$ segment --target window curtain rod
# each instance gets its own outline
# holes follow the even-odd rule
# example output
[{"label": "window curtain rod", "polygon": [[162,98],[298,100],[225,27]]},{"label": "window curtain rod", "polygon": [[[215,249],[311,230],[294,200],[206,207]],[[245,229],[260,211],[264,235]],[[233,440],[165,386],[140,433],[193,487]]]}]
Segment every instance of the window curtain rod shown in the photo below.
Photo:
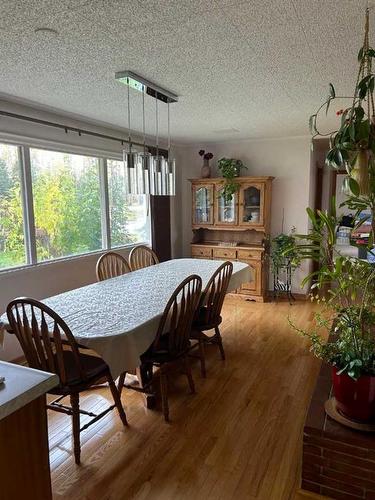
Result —
[{"label": "window curtain rod", "polygon": [[[65,131],[65,133],[72,132],[76,132],[79,136],[86,135],[108,140],[116,141],[122,144],[129,144],[129,140],[116,137],[87,130],[61,124],[28,116],[0,110],[0,116],[3,116],[16,119],[34,123],[46,126],[57,128]],[[144,147],[144,143],[132,141],[132,145]],[[145,145],[149,148],[151,146]]]}]

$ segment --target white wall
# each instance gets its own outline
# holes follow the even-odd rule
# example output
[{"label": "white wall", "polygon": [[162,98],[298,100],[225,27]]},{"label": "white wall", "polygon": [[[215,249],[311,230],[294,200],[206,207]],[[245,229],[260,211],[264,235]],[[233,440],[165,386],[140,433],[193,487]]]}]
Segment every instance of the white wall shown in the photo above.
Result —
[{"label": "white wall", "polygon": [[[310,185],[312,181],[310,174],[310,137],[295,137],[295,138],[251,140],[218,144],[199,144],[192,146],[180,146],[175,149],[178,168],[181,172],[179,177],[180,181],[180,251],[183,256],[190,256],[190,242],[192,237],[191,224],[191,188],[188,178],[199,178],[202,162],[198,154],[199,149],[204,149],[215,154],[211,164],[215,167],[212,176],[217,175],[216,168],[217,160],[224,156],[241,159],[249,169],[240,175],[261,176],[271,175],[275,177],[272,189],[271,235],[275,236],[282,231],[282,216],[284,208],[284,232],[289,232],[294,225],[298,233],[305,233],[308,228],[308,220],[306,209],[310,201]],[[294,292],[301,292],[299,284],[308,271],[309,267],[305,262],[301,269],[294,274],[293,286]]]}]

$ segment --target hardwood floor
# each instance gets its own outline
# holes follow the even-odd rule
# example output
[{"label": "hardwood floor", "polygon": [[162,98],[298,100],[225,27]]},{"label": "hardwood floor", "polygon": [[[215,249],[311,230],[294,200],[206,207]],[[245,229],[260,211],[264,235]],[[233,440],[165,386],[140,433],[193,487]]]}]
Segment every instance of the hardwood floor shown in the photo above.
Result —
[{"label": "hardwood floor", "polygon": [[[288,313],[297,319],[299,325],[308,326],[313,318],[313,306],[308,302],[296,302],[292,307],[286,302],[260,304],[227,297],[224,308],[222,332],[227,358],[225,362],[221,360],[216,346],[207,346],[207,379],[200,378],[199,362],[194,360],[193,373],[198,394],[190,395],[183,375],[170,380],[170,425],[164,422],[161,412],[146,410],[143,404],[143,395],[125,389],[122,396],[130,426],[124,429],[117,414],[113,411],[81,434],[82,448],[82,466],[75,466],[73,457],[70,418],[49,411],[50,451],[54,499],[85,500],[163,500],[240,499],[283,500],[293,499],[298,486],[302,428],[306,410],[315,382],[320,363],[309,353],[306,341],[290,329],[287,320]],[[111,400],[109,390],[103,387],[87,393],[83,396],[81,405],[84,409],[99,410]]]}]

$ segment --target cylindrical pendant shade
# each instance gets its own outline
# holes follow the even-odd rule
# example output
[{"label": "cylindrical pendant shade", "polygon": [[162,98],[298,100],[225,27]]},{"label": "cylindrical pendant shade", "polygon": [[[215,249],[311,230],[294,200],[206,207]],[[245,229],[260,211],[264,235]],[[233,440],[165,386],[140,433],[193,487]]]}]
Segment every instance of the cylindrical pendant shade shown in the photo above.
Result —
[{"label": "cylindrical pendant shade", "polygon": [[138,162],[138,154],[135,152],[125,151],[125,149],[123,153],[124,171],[125,193],[128,194],[137,194],[137,177],[136,166]]},{"label": "cylindrical pendant shade", "polygon": [[167,162],[167,192],[166,194],[170,196],[175,196],[175,186],[176,168],[175,159],[168,159]]},{"label": "cylindrical pendant shade", "polygon": [[161,195],[165,194],[166,187],[163,178],[165,174],[166,169],[165,165],[166,161],[163,156],[154,156],[151,165],[151,174],[150,187],[150,191],[152,195]]},{"label": "cylindrical pendant shade", "polygon": [[168,194],[168,181],[169,183],[168,174],[168,165],[167,161],[164,157],[163,160],[161,164],[161,192],[160,194],[164,196]]},{"label": "cylindrical pendant shade", "polygon": [[139,160],[137,166],[137,171],[139,194],[150,194],[150,177],[151,169],[152,157],[150,153],[143,152],[138,154]]}]

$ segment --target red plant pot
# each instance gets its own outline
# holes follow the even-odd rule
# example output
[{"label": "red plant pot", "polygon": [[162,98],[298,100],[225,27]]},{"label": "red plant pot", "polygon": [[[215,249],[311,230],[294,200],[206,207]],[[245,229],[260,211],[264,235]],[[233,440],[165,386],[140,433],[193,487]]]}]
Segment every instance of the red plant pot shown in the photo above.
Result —
[{"label": "red plant pot", "polygon": [[342,414],[350,419],[362,422],[370,422],[375,421],[375,376],[361,376],[357,381],[345,374],[338,375],[336,367],[333,367],[332,372],[333,389],[338,409]]}]

